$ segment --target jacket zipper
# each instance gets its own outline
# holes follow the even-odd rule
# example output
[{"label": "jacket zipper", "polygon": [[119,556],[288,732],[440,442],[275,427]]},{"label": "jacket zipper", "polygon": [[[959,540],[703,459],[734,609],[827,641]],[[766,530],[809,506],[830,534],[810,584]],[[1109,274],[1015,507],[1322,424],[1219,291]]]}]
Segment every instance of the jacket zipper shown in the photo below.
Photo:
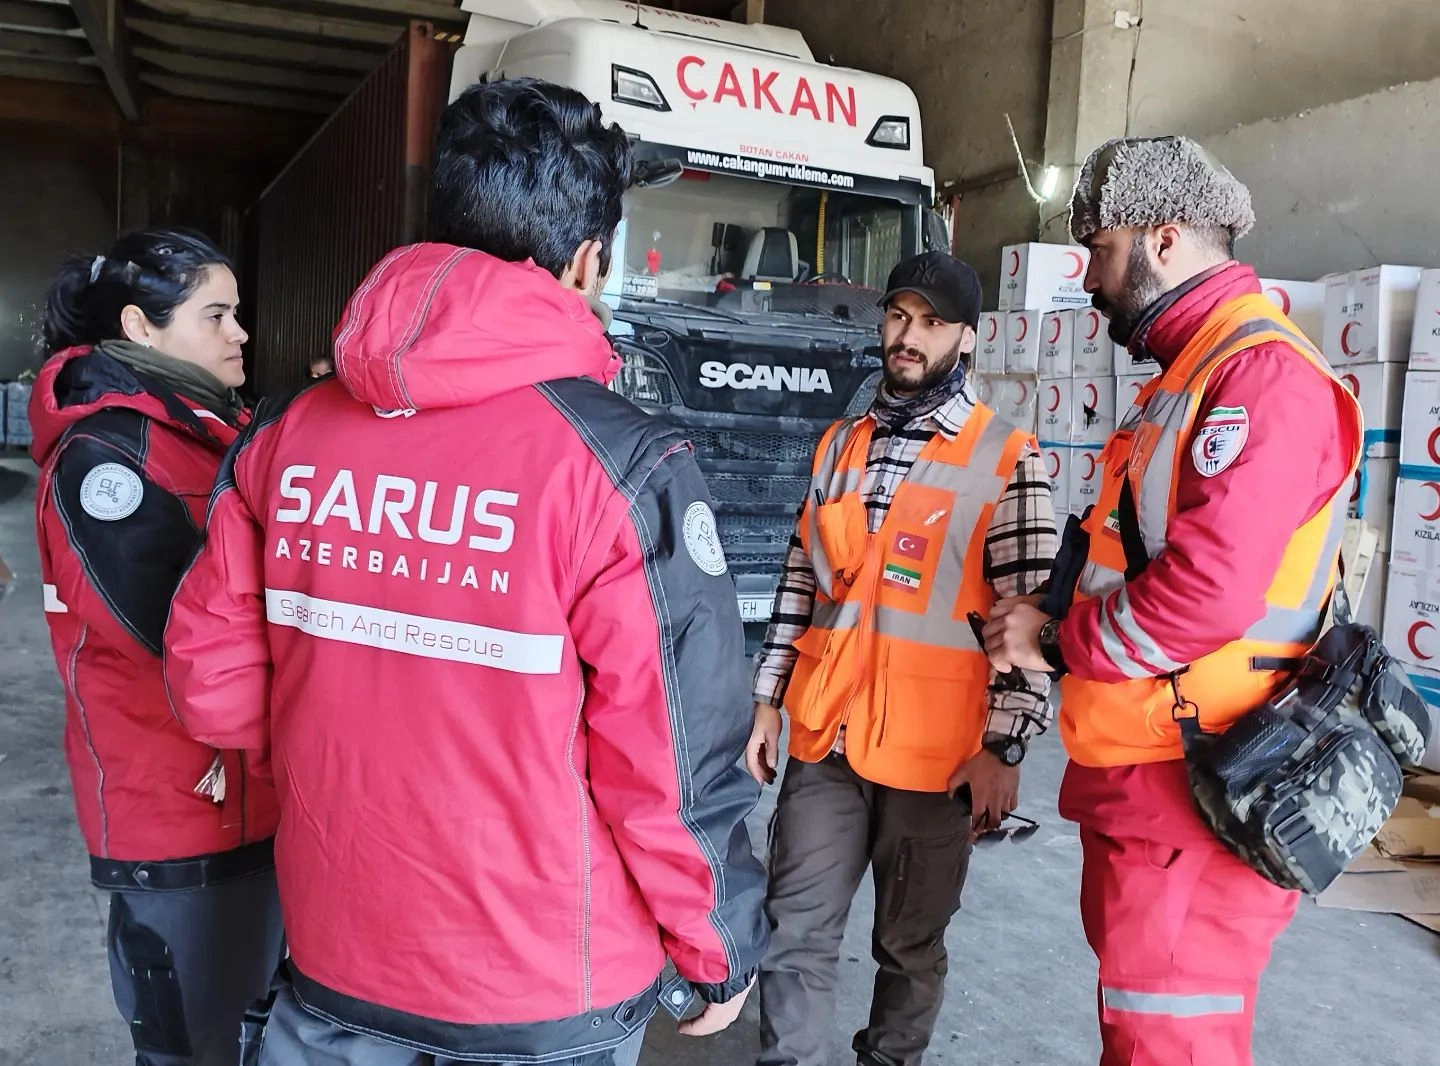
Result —
[{"label": "jacket zipper", "polygon": [[82,625],[79,636],[71,653],[68,672],[71,692],[75,701],[82,728],[84,732],[87,746],[97,771],[97,800],[99,811],[101,834],[101,856],[108,858],[108,818],[106,813],[103,789],[105,774],[91,734],[88,718],[78,687],[78,660],[88,637],[88,625]]}]

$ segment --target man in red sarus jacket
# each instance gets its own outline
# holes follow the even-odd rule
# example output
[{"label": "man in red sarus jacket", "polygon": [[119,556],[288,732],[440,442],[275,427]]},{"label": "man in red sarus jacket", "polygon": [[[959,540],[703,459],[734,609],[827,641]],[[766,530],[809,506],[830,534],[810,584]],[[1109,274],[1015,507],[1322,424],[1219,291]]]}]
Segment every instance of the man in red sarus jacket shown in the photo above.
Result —
[{"label": "man in red sarus jacket", "polygon": [[[275,853],[291,959],[266,1027],[259,1062],[402,1066],[459,1061],[633,1063],[657,1002],[685,1005],[692,990],[707,1007],[681,1031],[696,1035],[721,1030],[738,1015],[764,949],[763,876],[744,825],[759,789],[738,766],[751,727],[742,625],[706,489],[686,441],[605,387],[617,369],[599,301],[633,163],[625,134],[578,93],[543,82],[516,79],[473,87],[441,116],[432,203],[434,242],[398,248],[355,291],[334,338],[335,374],[259,411],[220,469],[203,548],[182,584],[167,628],[166,671],[177,714],[191,734],[223,747],[268,749],[282,811]],[[667,956],[680,976],[661,987]]]}]

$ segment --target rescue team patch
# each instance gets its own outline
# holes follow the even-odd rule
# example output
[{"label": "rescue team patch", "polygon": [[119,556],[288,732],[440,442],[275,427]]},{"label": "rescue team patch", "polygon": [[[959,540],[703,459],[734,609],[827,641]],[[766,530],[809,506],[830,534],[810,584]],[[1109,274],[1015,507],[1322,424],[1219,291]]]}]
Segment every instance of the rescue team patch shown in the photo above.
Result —
[{"label": "rescue team patch", "polygon": [[127,467],[114,463],[104,463],[93,468],[85,475],[80,488],[79,497],[82,508],[91,517],[104,521],[117,521],[128,517],[139,508],[143,495],[143,484],[139,476]]},{"label": "rescue team patch", "polygon": [[727,564],[719,538],[715,517],[709,505],[703,501],[695,501],[687,508],[683,520],[683,538],[688,552],[695,563],[704,572],[712,576],[720,576],[726,572]]},{"label": "rescue team patch", "polygon": [[1240,454],[1248,439],[1249,426],[1248,411],[1244,406],[1213,408],[1202,420],[1196,432],[1192,445],[1192,459],[1197,472],[1206,477],[1214,477],[1229,467]]},{"label": "rescue team patch", "polygon": [[884,581],[911,590],[918,590],[921,584],[922,576],[920,572],[906,568],[894,563],[887,563],[884,569],[883,576]]},{"label": "rescue team patch", "polygon": [[894,552],[898,555],[917,560],[923,560],[928,546],[928,539],[910,533],[897,533],[894,544]]}]

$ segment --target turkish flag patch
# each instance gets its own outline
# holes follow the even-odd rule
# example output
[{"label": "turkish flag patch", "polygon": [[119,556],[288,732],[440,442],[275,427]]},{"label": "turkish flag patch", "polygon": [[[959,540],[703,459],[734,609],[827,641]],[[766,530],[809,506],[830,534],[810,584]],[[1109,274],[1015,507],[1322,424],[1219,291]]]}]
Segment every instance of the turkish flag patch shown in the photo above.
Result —
[{"label": "turkish flag patch", "polygon": [[1248,410],[1243,406],[1233,407],[1216,407],[1206,415],[1196,431],[1191,448],[1194,467],[1203,477],[1214,477],[1230,466],[1240,454],[1248,440],[1249,424]]},{"label": "turkish flag patch", "polygon": [[901,532],[896,535],[894,546],[894,554],[916,560],[923,560],[928,546],[928,539],[913,534]]}]

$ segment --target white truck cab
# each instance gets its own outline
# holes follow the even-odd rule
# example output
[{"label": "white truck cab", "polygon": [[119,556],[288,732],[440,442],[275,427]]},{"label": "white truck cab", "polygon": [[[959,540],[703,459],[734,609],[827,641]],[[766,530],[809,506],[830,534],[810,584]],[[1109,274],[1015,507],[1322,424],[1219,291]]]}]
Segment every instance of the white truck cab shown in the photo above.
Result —
[{"label": "white truck cab", "polygon": [[627,365],[614,387],[674,423],[691,437],[710,486],[743,617],[757,632],[769,618],[781,561],[807,486],[812,448],[830,422],[868,405],[879,377],[876,301],[895,262],[919,251],[949,246],[944,226],[933,213],[934,173],[924,165],[920,113],[913,91],[896,80],[818,63],[800,33],[776,26],[738,24],[615,0],[462,0],[471,22],[453,64],[451,99],[482,78],[533,76],[575,88],[599,105],[605,119],[620,124],[635,145],[638,180],[628,193],[605,296],[616,312],[612,334]]}]

